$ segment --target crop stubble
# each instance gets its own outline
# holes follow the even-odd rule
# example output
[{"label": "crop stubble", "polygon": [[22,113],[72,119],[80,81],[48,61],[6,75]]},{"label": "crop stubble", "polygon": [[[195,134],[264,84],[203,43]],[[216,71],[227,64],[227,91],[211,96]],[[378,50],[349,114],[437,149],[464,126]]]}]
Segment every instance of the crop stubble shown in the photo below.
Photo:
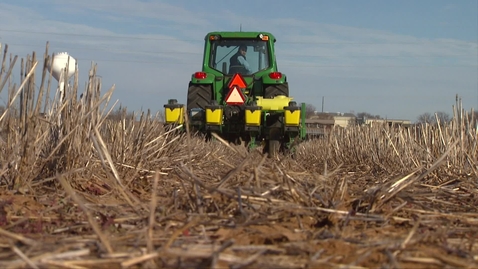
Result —
[{"label": "crop stubble", "polygon": [[[65,102],[47,101],[51,80],[43,69],[40,90],[36,94],[35,69],[38,64],[35,54],[21,61],[23,82],[17,86],[8,82],[8,71],[14,60],[8,61],[5,47],[0,83],[5,83],[9,98],[5,112],[1,114],[0,197],[0,268],[183,268],[198,267],[221,268],[303,268],[330,267],[437,268],[478,266],[478,224],[477,161],[475,119],[465,112],[458,101],[453,108],[453,121],[442,125],[425,125],[409,128],[380,125],[334,128],[325,138],[301,143],[295,155],[272,160],[257,150],[247,151],[244,146],[225,144],[218,139],[207,143],[199,137],[164,128],[159,121],[159,115],[151,115],[149,111],[138,115],[122,109],[112,111],[108,108],[115,86],[101,95],[101,82],[96,76],[96,66],[92,65],[82,101],[72,97],[78,92],[77,75]],[[49,61],[48,43],[43,60]]]}]

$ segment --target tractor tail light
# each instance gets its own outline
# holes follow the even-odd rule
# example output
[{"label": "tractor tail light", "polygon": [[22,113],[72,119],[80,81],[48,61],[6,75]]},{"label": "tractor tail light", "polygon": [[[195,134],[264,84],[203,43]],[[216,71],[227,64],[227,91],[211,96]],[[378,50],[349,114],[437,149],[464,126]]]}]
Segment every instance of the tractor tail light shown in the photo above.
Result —
[{"label": "tractor tail light", "polygon": [[269,74],[269,77],[272,79],[280,79],[282,76],[281,72],[273,72]]},{"label": "tractor tail light", "polygon": [[195,72],[194,74],[194,78],[199,79],[205,79],[207,76],[208,75],[204,72]]}]

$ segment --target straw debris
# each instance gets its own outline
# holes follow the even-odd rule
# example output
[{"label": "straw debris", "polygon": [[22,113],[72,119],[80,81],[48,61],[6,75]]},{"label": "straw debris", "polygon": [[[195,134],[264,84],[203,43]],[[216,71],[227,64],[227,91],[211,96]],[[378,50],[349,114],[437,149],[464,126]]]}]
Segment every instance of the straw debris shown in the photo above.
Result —
[{"label": "straw debris", "polygon": [[[45,66],[50,59],[47,45],[43,60],[37,60],[34,55],[21,60],[23,74],[20,86],[9,82],[17,57],[7,63],[7,47],[5,47],[0,75],[0,90],[8,90],[8,100],[0,119],[0,268],[225,268],[306,268],[329,267],[366,268],[421,268],[478,267],[478,235],[477,144],[476,119],[466,113],[457,99],[452,122],[437,126],[423,125],[406,128],[398,126],[358,126],[333,130],[323,139],[306,141],[298,145],[294,156],[282,156],[277,160],[268,158],[256,150],[248,152],[243,146],[228,144],[218,138],[206,143],[199,135],[163,126],[159,115],[129,113],[125,108],[110,108],[114,85],[102,95],[101,82],[96,75],[97,65],[92,65],[82,99],[78,98],[78,72],[64,100],[50,99],[51,76],[47,80]],[[43,61],[41,86],[36,88],[34,76]]]}]

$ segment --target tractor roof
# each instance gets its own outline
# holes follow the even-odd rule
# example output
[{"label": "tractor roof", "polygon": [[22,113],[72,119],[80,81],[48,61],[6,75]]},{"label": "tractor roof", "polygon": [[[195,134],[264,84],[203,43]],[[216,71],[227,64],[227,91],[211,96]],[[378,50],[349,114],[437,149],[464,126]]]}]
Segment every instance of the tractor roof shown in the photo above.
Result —
[{"label": "tractor roof", "polygon": [[219,35],[223,38],[255,38],[259,36],[261,34],[269,36],[269,40],[276,41],[276,39],[272,33],[268,32],[254,32],[234,31],[217,31],[213,32],[209,32],[205,37],[206,41],[211,35]]}]

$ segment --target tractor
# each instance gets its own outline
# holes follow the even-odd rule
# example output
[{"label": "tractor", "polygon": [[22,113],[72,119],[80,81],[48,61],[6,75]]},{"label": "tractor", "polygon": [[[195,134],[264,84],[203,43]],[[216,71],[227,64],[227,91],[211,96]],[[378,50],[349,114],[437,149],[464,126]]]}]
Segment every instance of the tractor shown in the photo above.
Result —
[{"label": "tractor", "polygon": [[[295,144],[306,137],[305,119],[305,103],[297,104],[289,94],[289,87],[286,75],[278,70],[275,53],[275,46],[276,39],[270,32],[241,32],[210,32],[205,36],[205,40],[202,70],[192,74],[188,87],[186,108],[175,99],[171,99],[164,105],[165,111],[165,123],[169,125],[184,125],[186,116],[190,129],[203,134],[210,139],[212,132],[230,143],[238,143],[245,142],[251,149],[263,144],[263,152],[275,157],[280,152],[290,152]],[[242,64],[239,58],[246,60],[248,64]]]}]

